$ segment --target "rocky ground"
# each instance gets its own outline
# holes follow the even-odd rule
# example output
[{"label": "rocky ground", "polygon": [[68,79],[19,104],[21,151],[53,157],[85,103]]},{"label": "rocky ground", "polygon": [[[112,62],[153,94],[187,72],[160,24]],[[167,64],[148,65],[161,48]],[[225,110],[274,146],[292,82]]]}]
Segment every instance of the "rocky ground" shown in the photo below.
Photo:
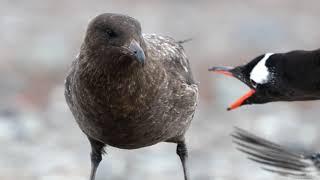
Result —
[{"label": "rocky ground", "polygon": [[[10,1],[2,0],[0,8],[0,152],[0,180],[87,180],[89,173],[89,144],[75,123],[63,98],[63,79],[68,66],[78,51],[88,20],[98,14],[104,12],[116,12],[128,14],[135,17],[141,21],[144,32],[153,32],[172,36],[179,40],[191,37],[193,41],[184,45],[196,77],[200,82],[201,98],[197,113],[187,136],[190,153],[190,166],[192,180],[214,179],[219,180],[266,180],[281,179],[279,176],[264,172],[255,164],[246,159],[245,155],[237,151],[232,143],[230,135],[235,125],[256,133],[259,135],[298,150],[307,151],[320,150],[319,132],[320,122],[317,118],[320,102],[280,103],[246,107],[230,112],[225,111],[228,104],[245,92],[247,88],[238,81],[207,72],[207,68],[213,65],[234,65],[243,63],[264,52],[279,52],[294,49],[314,49],[319,47],[320,36],[318,18],[320,14],[318,10],[320,3],[316,1],[305,2],[296,0],[270,1],[193,1],[149,1],[145,0],[131,1],[70,1],[54,0]],[[175,153],[175,144],[162,143],[154,146],[137,150],[127,151],[108,147],[106,155],[98,171],[97,180],[113,179],[118,180],[129,179],[133,180],[148,179],[156,180],[171,179],[184,179],[179,160]]]}]

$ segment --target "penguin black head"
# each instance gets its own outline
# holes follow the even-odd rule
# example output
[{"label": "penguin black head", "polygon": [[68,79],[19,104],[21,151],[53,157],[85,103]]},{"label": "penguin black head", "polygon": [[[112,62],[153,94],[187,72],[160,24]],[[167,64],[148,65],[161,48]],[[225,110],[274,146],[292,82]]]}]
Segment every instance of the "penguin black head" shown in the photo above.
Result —
[{"label": "penguin black head", "polygon": [[248,63],[244,65],[235,67],[213,67],[208,70],[211,71],[229,76],[234,77],[238,79],[244,83],[250,88],[249,92],[248,92],[228,107],[228,111],[247,104],[261,104],[273,101],[284,100],[287,95],[282,93],[283,88],[280,79],[278,78],[279,74],[277,70],[278,63],[277,60],[282,58],[282,54],[266,53],[255,58]]}]

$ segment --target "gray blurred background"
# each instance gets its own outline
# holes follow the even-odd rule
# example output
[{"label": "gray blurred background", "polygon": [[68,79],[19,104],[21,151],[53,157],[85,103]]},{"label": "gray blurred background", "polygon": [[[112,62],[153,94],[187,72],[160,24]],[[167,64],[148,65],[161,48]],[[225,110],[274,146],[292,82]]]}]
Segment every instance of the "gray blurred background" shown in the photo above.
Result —
[{"label": "gray blurred background", "polygon": [[[282,0],[239,1],[219,0],[182,0],[178,1],[166,0],[124,0],[85,1],[69,0],[32,0],[28,1],[8,0],[0,0],[0,7],[0,180],[87,180],[89,175],[89,155],[90,149],[87,139],[77,126],[65,102],[63,95],[63,81],[68,67],[78,52],[88,21],[95,16],[104,12],[124,13],[136,18],[141,22],[144,33],[155,33],[171,36],[178,40],[193,38],[194,40],[185,44],[185,49],[190,59],[195,76],[200,83],[201,100],[197,113],[187,136],[190,153],[190,166],[192,180],[265,180],[282,179],[277,176],[264,172],[255,164],[246,159],[245,155],[237,151],[231,141],[230,134],[235,126],[249,130],[276,142],[281,143],[299,150],[320,151],[320,133],[316,130],[320,125],[318,109],[320,102],[275,103],[264,105],[248,106],[229,112],[224,109],[237,98],[245,93],[248,88],[237,80],[207,72],[207,68],[213,65],[238,65],[244,63],[265,52],[283,52],[296,49],[315,49],[320,47],[320,1]],[[175,153],[176,145],[162,143],[151,147],[130,151],[121,150],[108,147],[106,155],[98,171],[97,180],[135,180],[150,179],[155,180],[184,179],[179,160]]]}]

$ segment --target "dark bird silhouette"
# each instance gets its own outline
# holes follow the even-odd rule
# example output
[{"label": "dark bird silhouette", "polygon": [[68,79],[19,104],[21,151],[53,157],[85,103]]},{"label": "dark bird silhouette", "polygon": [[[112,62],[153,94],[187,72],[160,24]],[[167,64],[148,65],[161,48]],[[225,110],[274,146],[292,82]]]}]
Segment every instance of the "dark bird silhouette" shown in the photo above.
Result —
[{"label": "dark bird silhouette", "polygon": [[239,128],[235,128],[233,135],[232,133],[234,143],[238,145],[237,149],[247,154],[249,159],[261,164],[263,169],[284,176],[300,179],[320,179],[320,153],[313,153],[309,155],[302,153],[296,152],[290,149],[277,144],[257,136],[253,134]]},{"label": "dark bird silhouette", "polygon": [[234,77],[246,84],[251,90],[228,107],[228,110],[234,109],[240,106],[248,104],[260,104],[278,101],[300,101],[320,99],[320,49],[309,51],[298,50],[285,53],[266,53],[255,58],[248,63],[247,64],[235,67],[213,67],[208,70]]},{"label": "dark bird silhouette", "polygon": [[185,139],[185,134],[193,118],[197,104],[198,96],[198,88],[192,74],[188,60],[181,44],[171,38],[152,34],[142,34],[140,24],[136,19],[123,15],[106,13],[96,17],[89,23],[85,37],[78,56],[72,65],[65,82],[65,94],[66,100],[80,128],[87,136],[91,145],[91,171],[90,180],[94,180],[97,168],[101,160],[106,145],[124,149],[135,149],[153,145],[162,142],[171,142],[177,144],[176,152],[180,158],[183,166],[185,180],[188,180],[187,158],[188,154]]}]

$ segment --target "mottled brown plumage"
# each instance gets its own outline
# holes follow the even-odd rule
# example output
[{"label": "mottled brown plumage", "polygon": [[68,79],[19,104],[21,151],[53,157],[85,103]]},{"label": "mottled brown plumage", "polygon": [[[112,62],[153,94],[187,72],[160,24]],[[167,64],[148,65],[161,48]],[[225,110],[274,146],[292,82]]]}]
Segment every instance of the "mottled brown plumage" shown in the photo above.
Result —
[{"label": "mottled brown plumage", "polygon": [[143,35],[138,21],[130,17],[116,14],[102,14],[93,19],[88,26],[86,36],[81,48],[79,55],[73,63],[66,79],[65,88],[66,100],[74,116],[82,131],[87,135],[92,147],[91,159],[92,167],[90,180],[94,179],[96,169],[101,159],[101,154],[105,145],[126,149],[134,149],[149,146],[161,142],[173,142],[178,144],[177,152],[181,159],[184,169],[186,179],[188,179],[186,164],[187,151],[184,138],[185,133],[189,126],[194,114],[197,105],[198,89],[192,75],[188,60],[181,45],[171,38],[154,35]]}]

